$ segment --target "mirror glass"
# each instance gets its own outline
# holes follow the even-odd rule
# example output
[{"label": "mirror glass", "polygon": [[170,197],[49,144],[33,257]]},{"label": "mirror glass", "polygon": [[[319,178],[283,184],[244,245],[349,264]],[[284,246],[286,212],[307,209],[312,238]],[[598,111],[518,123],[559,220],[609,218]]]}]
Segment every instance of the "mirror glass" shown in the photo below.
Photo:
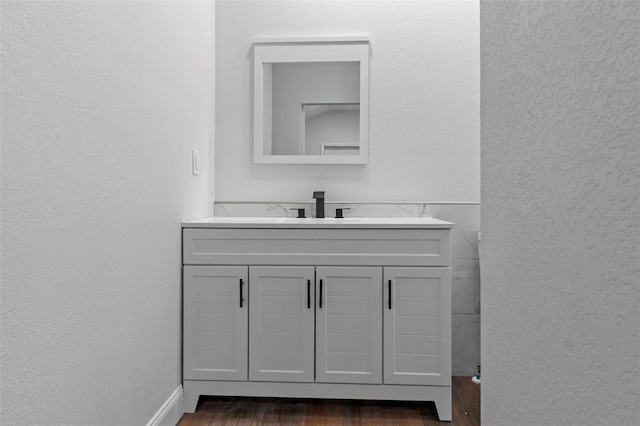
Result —
[{"label": "mirror glass", "polygon": [[294,45],[293,56],[291,46],[255,45],[254,114],[254,162],[259,163],[324,164],[366,164],[367,144],[368,59],[368,45],[356,44],[357,52],[351,49],[349,44],[339,44],[328,50],[326,44],[318,45],[304,43]]},{"label": "mirror glass", "polygon": [[271,114],[271,126],[266,126],[263,135],[265,141],[263,154],[268,155],[322,155],[320,143],[330,143],[359,145],[359,62],[302,62],[298,63],[263,63],[264,77],[264,95],[263,99],[266,123]]}]

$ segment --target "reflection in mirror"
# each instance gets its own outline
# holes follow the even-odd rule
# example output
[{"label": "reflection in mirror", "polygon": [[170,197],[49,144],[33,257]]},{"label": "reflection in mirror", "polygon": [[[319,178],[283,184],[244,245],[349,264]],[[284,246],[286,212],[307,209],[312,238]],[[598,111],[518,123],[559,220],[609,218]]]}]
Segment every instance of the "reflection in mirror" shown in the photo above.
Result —
[{"label": "reflection in mirror", "polygon": [[366,164],[368,153],[368,80],[369,44],[363,41],[346,42],[322,41],[312,42],[257,43],[254,47],[254,158],[255,163],[287,164]]},{"label": "reflection in mirror", "polygon": [[302,155],[359,155],[359,103],[347,103],[335,104],[302,104]]},{"label": "reflection in mirror", "polygon": [[[333,124],[342,124],[341,116],[352,116],[356,114],[341,113],[335,108],[329,113],[329,104],[358,104],[360,96],[359,70],[359,62],[289,62],[285,63],[263,63],[264,116],[265,125],[263,131],[265,155],[321,155],[320,146],[307,150],[305,127],[306,120],[299,119],[305,105],[327,106],[327,110],[311,123],[312,134],[324,133],[325,138],[331,135],[344,138],[339,132],[341,128],[331,129],[327,127]],[[331,139],[326,142],[339,142]],[[354,129],[348,129],[352,134]],[[321,111],[316,109],[316,114]]]}]

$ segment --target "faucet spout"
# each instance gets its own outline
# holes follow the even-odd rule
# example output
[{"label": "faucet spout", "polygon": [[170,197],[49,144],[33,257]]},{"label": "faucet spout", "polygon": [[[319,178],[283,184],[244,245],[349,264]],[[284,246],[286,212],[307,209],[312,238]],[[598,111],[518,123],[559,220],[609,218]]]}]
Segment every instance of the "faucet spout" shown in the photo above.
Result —
[{"label": "faucet spout", "polygon": [[324,191],[314,191],[313,193],[313,197],[316,201],[316,218],[323,218],[325,217],[324,212]]}]

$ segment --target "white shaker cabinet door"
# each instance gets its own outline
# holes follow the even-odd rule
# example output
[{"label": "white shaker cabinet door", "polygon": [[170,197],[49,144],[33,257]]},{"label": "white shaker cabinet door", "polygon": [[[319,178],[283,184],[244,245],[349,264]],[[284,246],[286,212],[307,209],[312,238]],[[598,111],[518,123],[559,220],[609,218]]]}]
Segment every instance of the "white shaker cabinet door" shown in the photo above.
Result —
[{"label": "white shaker cabinet door", "polygon": [[314,267],[252,266],[250,270],[250,332],[249,377],[251,381],[297,382],[314,382]]},{"label": "white shaker cabinet door", "polygon": [[246,381],[248,377],[248,314],[247,279],[248,267],[232,266],[185,266],[183,281],[184,314],[183,327],[183,374],[185,379],[196,380],[215,380]]},{"label": "white shaker cabinet door", "polygon": [[389,267],[384,269],[384,336],[385,340],[384,351],[384,384],[413,385],[451,385],[451,268]]},{"label": "white shaker cabinet door", "polygon": [[382,384],[382,267],[316,267],[316,382],[333,383],[359,383]]}]

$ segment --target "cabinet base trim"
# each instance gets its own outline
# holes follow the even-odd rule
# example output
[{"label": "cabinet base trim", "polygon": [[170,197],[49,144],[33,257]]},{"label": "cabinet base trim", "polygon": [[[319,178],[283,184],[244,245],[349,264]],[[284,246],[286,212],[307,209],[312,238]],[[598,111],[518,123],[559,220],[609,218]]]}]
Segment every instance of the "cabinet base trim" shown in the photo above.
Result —
[{"label": "cabinet base trim", "polygon": [[184,392],[184,409],[187,414],[195,412],[200,395],[221,396],[269,397],[314,398],[349,399],[382,400],[418,401],[434,401],[437,409],[440,421],[451,421],[452,415],[452,395],[450,386],[421,386],[344,384],[314,383],[252,382],[197,381],[184,380],[183,384]]}]

